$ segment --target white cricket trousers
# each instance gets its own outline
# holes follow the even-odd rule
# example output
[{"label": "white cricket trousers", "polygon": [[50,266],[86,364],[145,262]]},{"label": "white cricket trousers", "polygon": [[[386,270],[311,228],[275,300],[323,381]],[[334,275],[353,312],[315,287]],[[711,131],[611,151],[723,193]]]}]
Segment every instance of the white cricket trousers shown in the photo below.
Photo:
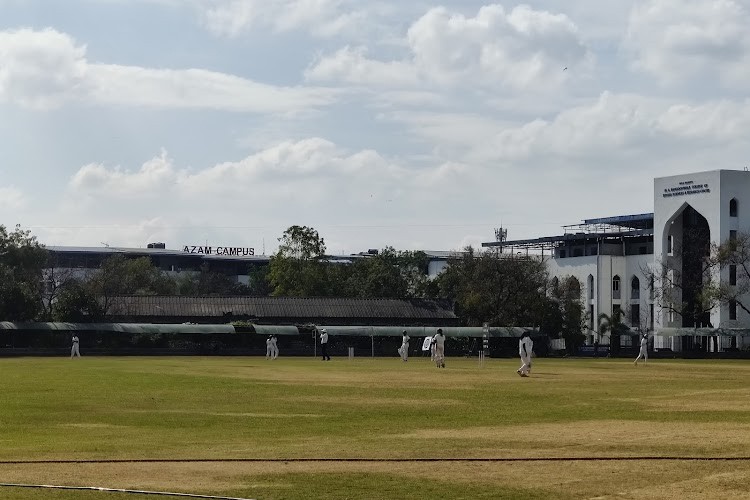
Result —
[{"label": "white cricket trousers", "polygon": [[435,362],[437,366],[439,366],[444,363],[444,346],[441,346],[436,344],[435,347]]},{"label": "white cricket trousers", "polygon": [[273,354],[273,349],[271,345],[267,346],[266,359],[268,359],[272,358]]},{"label": "white cricket trousers", "polygon": [[79,346],[79,344],[78,343],[74,343],[72,346],[71,351],[71,359],[75,356],[80,357]]},{"label": "white cricket trousers", "polygon": [[635,363],[637,364],[638,360],[643,359],[645,363],[646,362],[647,362],[648,357],[646,349],[641,349],[638,356],[637,357],[634,362]]},{"label": "white cricket trousers", "polygon": [[403,361],[407,361],[408,359],[408,353],[409,345],[409,343],[402,344],[401,349],[400,347],[399,352]]},{"label": "white cricket trousers", "polygon": [[519,370],[520,373],[528,375],[530,370],[531,364],[531,357],[529,356],[521,356],[522,365],[521,366]]}]

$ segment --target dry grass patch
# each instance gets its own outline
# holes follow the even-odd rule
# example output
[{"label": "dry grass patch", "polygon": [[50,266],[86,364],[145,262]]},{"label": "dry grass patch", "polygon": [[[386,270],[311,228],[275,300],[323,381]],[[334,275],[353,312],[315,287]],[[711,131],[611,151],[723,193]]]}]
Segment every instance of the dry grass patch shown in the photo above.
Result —
[{"label": "dry grass patch", "polygon": [[[549,498],[572,498],[608,500],[643,499],[689,500],[715,497],[722,498],[750,498],[744,486],[750,479],[750,462],[644,461],[609,462],[573,462],[556,462],[472,463],[468,462],[424,463],[413,462],[397,463],[264,462],[120,464],[0,465],[0,474],[6,482],[96,486],[104,487],[184,492],[188,493],[207,492],[218,495],[241,491],[248,496],[260,498],[259,491],[277,493],[263,498],[330,498],[315,490],[299,491],[304,487],[290,478],[300,475],[307,476],[343,477],[366,474],[385,475],[403,478],[406,484],[415,480],[426,482],[447,482],[488,489],[518,488],[519,484],[537,491],[549,491]],[[419,490],[405,490],[405,498],[423,498]]]}]

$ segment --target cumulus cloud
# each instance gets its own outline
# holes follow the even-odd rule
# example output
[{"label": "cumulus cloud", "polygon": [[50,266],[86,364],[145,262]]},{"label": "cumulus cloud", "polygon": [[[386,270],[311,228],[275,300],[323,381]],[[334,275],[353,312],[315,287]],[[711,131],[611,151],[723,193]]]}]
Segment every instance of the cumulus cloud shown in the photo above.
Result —
[{"label": "cumulus cloud", "polygon": [[549,120],[538,119],[515,127],[508,127],[474,151],[481,157],[517,160],[548,155],[555,155],[562,158],[577,158],[583,156],[605,158],[616,152],[620,157],[636,150],[653,152],[659,148],[675,146],[681,142],[686,149],[697,139],[717,146],[741,139],[750,122],[750,101],[735,102],[719,101],[691,105],[627,94],[612,94],[606,91],[595,102],[566,110]]},{"label": "cumulus cloud", "polygon": [[696,78],[704,83],[716,81],[725,86],[745,89],[750,75],[750,32],[747,28],[750,24],[750,6],[746,0],[719,0],[708,2],[701,0],[648,0],[636,6],[631,13],[628,30],[624,45],[633,58],[633,67],[652,75],[664,84],[688,83],[689,79]]},{"label": "cumulus cloud", "polygon": [[399,85],[419,82],[447,86],[467,86],[494,87],[499,85],[512,89],[538,89],[554,87],[565,81],[569,74],[563,68],[577,66],[582,69],[590,64],[591,56],[575,24],[565,14],[556,14],[522,5],[507,11],[500,5],[483,6],[473,18],[441,7],[431,9],[410,26],[406,34],[407,56],[403,60],[379,61],[367,58],[364,49],[343,48],[331,55],[319,58],[305,73],[310,80]]},{"label": "cumulus cloud", "polygon": [[296,141],[286,141],[261,150],[238,161],[228,161],[197,170],[176,167],[165,151],[146,162],[139,169],[126,169],[119,166],[109,167],[96,163],[83,166],[71,178],[68,185],[69,193],[73,198],[83,195],[91,198],[128,200],[147,197],[169,197],[176,199],[223,196],[239,199],[251,191],[254,197],[267,199],[296,193],[305,202],[316,200],[322,201],[329,197],[351,201],[359,205],[366,204],[370,197],[382,198],[393,192],[411,189],[421,189],[426,185],[448,189],[459,178],[468,176],[468,168],[459,162],[434,162],[431,166],[415,167],[396,160],[387,159],[374,150],[348,151],[325,139],[315,137]]},{"label": "cumulus cloud", "polygon": [[353,30],[353,26],[363,20],[366,15],[361,11],[351,10],[344,0],[213,0],[201,5],[204,23],[209,30],[219,36],[235,37],[259,26],[267,26],[279,32],[304,29],[317,36],[328,37]]},{"label": "cumulus cloud", "polygon": [[118,166],[110,169],[100,163],[94,163],[83,166],[72,177],[69,184],[71,188],[80,192],[97,192],[102,195],[109,196],[124,196],[129,197],[157,193],[169,188],[173,183],[177,181],[178,173],[175,169],[172,161],[163,149],[160,155],[144,163],[139,170],[133,172]]},{"label": "cumulus cloud", "polygon": [[87,85],[87,72],[88,64],[85,58],[86,47],[78,44],[69,36],[51,29],[40,31],[23,29],[14,31],[0,31],[0,100],[14,101],[31,108],[46,108],[55,107],[65,100],[85,94]]},{"label": "cumulus cloud", "polygon": [[35,108],[52,108],[71,100],[111,105],[142,106],[165,108],[212,109],[231,111],[266,113],[292,113],[326,105],[335,99],[335,94],[329,89],[274,86],[227,74],[199,69],[156,69],[143,67],[92,63],[86,59],[86,48],[68,35],[51,29],[40,31],[24,29],[0,32],[0,101],[8,101]]},{"label": "cumulus cloud", "polygon": [[389,61],[385,62],[367,58],[367,49],[363,47],[351,47],[347,46],[338,50],[332,55],[321,57],[317,60],[306,70],[305,75],[308,80],[315,81],[341,81],[358,85],[392,86],[399,87],[416,85],[419,81],[417,69],[413,64],[403,61]]},{"label": "cumulus cloud", "polygon": [[686,103],[663,98],[650,98],[638,95],[604,92],[597,97],[578,105],[567,108],[547,118],[507,121],[497,116],[444,111],[440,112],[417,112],[397,111],[380,114],[381,119],[406,125],[410,133],[426,143],[434,145],[439,152],[452,158],[460,158],[465,162],[490,162],[495,161],[532,163],[544,169],[550,158],[598,158],[603,161],[615,154],[622,156],[636,151],[653,153],[655,148],[666,150],[673,147],[688,151],[697,143],[719,146],[733,142],[746,142],[746,131],[750,125],[750,100],[719,100],[704,102]]}]

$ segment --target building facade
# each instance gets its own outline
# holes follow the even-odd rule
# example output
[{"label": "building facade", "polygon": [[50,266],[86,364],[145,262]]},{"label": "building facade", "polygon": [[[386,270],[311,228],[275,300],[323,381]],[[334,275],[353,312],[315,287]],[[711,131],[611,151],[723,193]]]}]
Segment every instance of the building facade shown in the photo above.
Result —
[{"label": "building facade", "polygon": [[[582,224],[564,226],[564,234],[525,240],[487,242],[484,247],[498,247],[505,253],[525,252],[546,260],[551,275],[558,279],[574,276],[581,285],[581,294],[588,320],[589,342],[597,341],[597,319],[602,314],[610,316],[621,312],[624,323],[634,332],[655,332],[654,347],[683,351],[699,344],[711,351],[742,347],[750,342],[750,316],[731,302],[707,309],[696,298],[709,280],[731,285],[736,284],[737,270],[729,266],[721,270],[707,266],[712,245],[717,245],[750,231],[750,171],[716,170],[654,179],[654,213],[649,213],[584,220]],[[622,337],[623,347],[633,339]]]}]

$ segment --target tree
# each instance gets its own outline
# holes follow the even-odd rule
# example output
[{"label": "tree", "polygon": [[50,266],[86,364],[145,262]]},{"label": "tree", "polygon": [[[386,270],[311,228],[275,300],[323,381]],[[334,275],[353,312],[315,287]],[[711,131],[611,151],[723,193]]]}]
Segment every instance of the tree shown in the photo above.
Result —
[{"label": "tree", "polygon": [[75,271],[60,265],[57,258],[53,258],[51,254],[43,271],[43,278],[41,282],[42,309],[41,318],[45,321],[51,321],[55,320],[56,314],[56,304],[67,288],[76,284]]},{"label": "tree", "polygon": [[59,304],[55,308],[55,315],[58,319],[73,321],[75,317],[79,321],[99,321],[106,320],[108,316],[128,314],[117,301],[117,297],[128,295],[170,295],[176,292],[175,280],[154,266],[148,256],[130,260],[123,255],[117,254],[104,260],[98,269],[88,277],[72,281],[60,295]]},{"label": "tree", "polygon": [[747,298],[750,291],[750,235],[742,233],[719,244],[715,243],[695,245],[688,245],[690,241],[698,239],[690,231],[686,231],[685,241],[680,245],[675,245],[673,256],[668,257],[665,262],[658,262],[652,270],[644,270],[653,285],[654,299],[659,309],[680,317],[682,326],[698,328],[710,326],[710,313],[720,306],[735,305],[750,313],[750,303]]},{"label": "tree", "polygon": [[391,247],[387,247],[376,254],[356,259],[351,265],[348,271],[343,278],[345,282],[343,289],[346,296],[369,298],[408,298],[424,296],[428,281],[427,272],[428,258],[424,252],[397,251]]},{"label": "tree", "polygon": [[543,312],[546,299],[547,271],[545,264],[541,258],[502,254],[493,249],[478,253],[471,247],[467,247],[463,253],[451,258],[447,267],[436,279],[439,297],[455,300],[456,314],[463,318],[468,326],[479,326],[486,322],[493,326],[539,326],[543,320]]},{"label": "tree", "polygon": [[623,317],[622,310],[617,309],[612,312],[611,316],[604,313],[599,314],[597,322],[598,328],[597,336],[599,341],[602,337],[610,336],[610,349],[613,353],[617,351],[619,347],[619,337],[628,333],[630,328],[622,321]]},{"label": "tree", "polygon": [[584,331],[586,327],[586,315],[581,299],[581,288],[579,280],[571,275],[560,280],[556,279],[550,280],[544,311],[544,317],[540,330],[547,333],[551,336],[559,336],[565,339],[566,347],[570,352],[575,352],[585,339]]},{"label": "tree", "polygon": [[183,274],[177,281],[177,287],[179,295],[200,296],[237,296],[250,294],[250,287],[238,282],[229,276],[221,272],[211,271],[208,265],[204,263],[201,267],[200,272],[196,274]]},{"label": "tree", "polygon": [[97,322],[103,320],[105,315],[102,306],[97,297],[85,281],[75,279],[71,279],[66,282],[65,286],[60,289],[56,299],[52,305],[53,318],[57,321],[76,322]]},{"label": "tree", "polygon": [[739,233],[735,238],[731,238],[719,245],[712,245],[711,258],[712,265],[719,270],[717,274],[721,277],[716,286],[712,290],[716,302],[722,305],[735,305],[750,315],[750,233]]},{"label": "tree", "polygon": [[268,279],[272,289],[272,295],[279,296],[328,296],[331,289],[327,276],[326,264],[324,260],[326,248],[323,238],[319,236],[317,231],[306,226],[290,226],[279,239],[280,244],[276,254],[272,255],[269,265]]},{"label": "tree", "polygon": [[0,318],[12,321],[27,321],[37,319],[42,310],[43,271],[48,257],[48,253],[27,230],[23,230],[18,226],[10,233],[5,226],[0,225]]}]

